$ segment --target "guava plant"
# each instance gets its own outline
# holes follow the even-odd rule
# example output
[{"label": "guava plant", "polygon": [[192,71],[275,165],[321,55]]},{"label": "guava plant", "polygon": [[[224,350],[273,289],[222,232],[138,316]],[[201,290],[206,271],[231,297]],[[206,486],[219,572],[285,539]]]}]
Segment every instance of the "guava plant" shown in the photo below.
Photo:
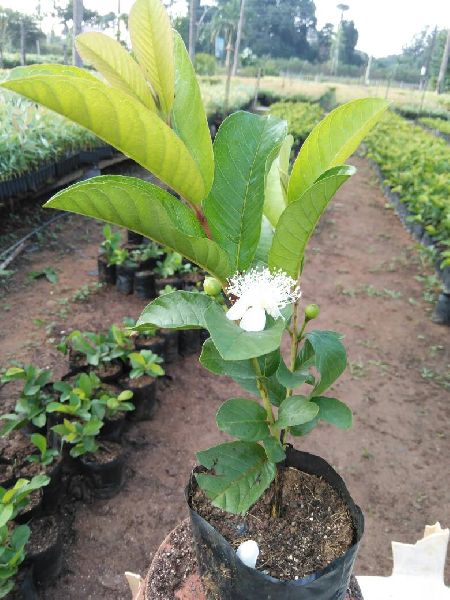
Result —
[{"label": "guava plant", "polygon": [[[303,436],[322,420],[344,428],[351,425],[351,410],[340,401],[324,394],[346,367],[346,352],[338,333],[308,329],[315,309],[311,309],[301,318],[298,282],[303,268],[306,245],[333,195],[356,170],[344,163],[387,108],[386,101],[373,98],[352,101],[334,110],[315,127],[303,145],[290,170],[289,159],[292,139],[283,120],[239,111],[225,119],[212,144],[197,79],[180,35],[172,30],[161,0],[137,0],[130,11],[129,22],[132,53],[101,33],[84,33],[77,38],[78,51],[103,77],[78,68],[56,65],[42,65],[15,69],[3,86],[42,104],[84,126],[153,173],[175,193],[131,177],[103,176],[78,183],[56,194],[45,206],[90,216],[133,230],[184,256],[218,281],[206,285],[215,295],[176,291],[156,299],[143,311],[136,328],[143,331],[150,326],[172,329],[205,328],[211,336],[204,344],[200,361],[210,371],[233,378],[245,391],[245,396],[228,400],[217,413],[218,427],[238,439],[198,453],[198,460],[210,471],[197,475],[198,482],[215,505],[235,513],[245,512],[274,480],[276,491],[272,514],[279,515],[282,485],[282,468],[287,434]],[[290,356],[287,363],[279,350],[284,332],[290,336]]]}]

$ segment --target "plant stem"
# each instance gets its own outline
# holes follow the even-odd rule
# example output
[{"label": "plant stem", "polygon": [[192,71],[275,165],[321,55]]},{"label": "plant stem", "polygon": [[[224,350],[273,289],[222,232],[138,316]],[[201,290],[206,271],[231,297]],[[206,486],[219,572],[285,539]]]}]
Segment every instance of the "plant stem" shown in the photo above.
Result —
[{"label": "plant stem", "polygon": [[253,367],[257,376],[256,384],[263,402],[264,407],[266,411],[268,421],[270,426],[272,426],[274,422],[274,417],[272,407],[266,386],[265,386],[261,380],[262,376],[261,370],[257,358],[251,358]]},{"label": "plant stem", "polygon": [[[274,496],[271,508],[271,514],[272,518],[279,518],[281,514],[283,493],[284,465],[280,463],[276,465],[276,473],[274,483]],[[306,325],[306,319],[301,330],[298,334],[298,301],[295,301],[293,309],[293,313],[291,337],[290,366],[291,371],[294,372],[298,349],[298,346]],[[285,428],[280,433],[280,443],[284,446],[287,432]],[[289,388],[287,391],[287,397],[293,396],[293,389]]]}]

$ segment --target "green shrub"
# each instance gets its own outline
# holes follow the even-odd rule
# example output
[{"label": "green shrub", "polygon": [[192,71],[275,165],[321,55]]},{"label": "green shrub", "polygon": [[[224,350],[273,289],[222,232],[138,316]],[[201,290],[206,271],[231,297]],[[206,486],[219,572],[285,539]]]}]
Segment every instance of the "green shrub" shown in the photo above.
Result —
[{"label": "green shrub", "polygon": [[195,64],[196,72],[200,75],[211,76],[215,75],[216,69],[216,61],[215,57],[209,54],[203,53],[197,53],[195,59]]}]

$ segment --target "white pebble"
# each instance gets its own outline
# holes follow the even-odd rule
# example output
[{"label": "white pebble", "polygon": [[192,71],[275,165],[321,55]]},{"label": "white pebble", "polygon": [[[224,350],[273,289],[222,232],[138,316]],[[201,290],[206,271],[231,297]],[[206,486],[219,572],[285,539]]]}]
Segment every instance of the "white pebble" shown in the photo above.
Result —
[{"label": "white pebble", "polygon": [[240,544],[236,552],[239,559],[247,566],[251,568],[255,568],[257,559],[259,555],[259,548],[257,543],[253,540],[248,540]]}]

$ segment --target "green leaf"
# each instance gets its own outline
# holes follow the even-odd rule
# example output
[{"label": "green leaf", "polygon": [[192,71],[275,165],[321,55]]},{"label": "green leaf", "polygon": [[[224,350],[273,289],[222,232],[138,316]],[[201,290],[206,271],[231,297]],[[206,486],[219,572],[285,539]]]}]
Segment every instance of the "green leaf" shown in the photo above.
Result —
[{"label": "green leaf", "polygon": [[271,248],[269,252],[269,265],[271,269],[281,269],[297,280],[301,271],[306,247],[319,221],[329,202],[339,188],[355,171],[354,167],[348,166],[341,166],[339,174],[335,174],[320,180],[310,187],[297,201],[290,203],[279,219],[275,231]]},{"label": "green leaf", "polygon": [[84,61],[94,66],[113,87],[120,89],[126,93],[133,96],[152,111],[156,111],[155,101],[141,69],[137,63],[121,44],[106,34],[99,32],[86,32],[77,36],[75,41],[78,52]]},{"label": "green leaf", "polygon": [[233,398],[226,401],[220,408],[217,414],[216,419],[217,425],[220,430],[233,436],[241,440],[252,442],[262,440],[270,436],[270,431],[267,422],[267,415],[265,410],[258,402],[242,398]]},{"label": "green leaf", "polygon": [[261,228],[260,237],[257,248],[255,254],[254,260],[257,262],[263,263],[264,265],[268,265],[268,259],[269,253],[273,240],[274,231],[268,219],[263,215],[261,223]]},{"label": "green leaf", "polygon": [[224,251],[214,242],[206,237],[195,216],[190,210],[166,191],[148,182],[129,177],[115,176],[102,176],[78,183],[58,193],[43,206],[47,207],[61,209],[92,217],[130,229],[147,237],[182,254],[187,258],[223,281],[230,275],[229,261]]},{"label": "green leaf", "polygon": [[160,0],[137,0],[133,5],[129,14],[128,25],[133,51],[158,97],[162,111],[167,115],[171,109],[174,98],[174,62],[172,29],[166,9]]},{"label": "green leaf", "polygon": [[268,458],[270,462],[278,463],[284,461],[286,457],[284,449],[282,445],[279,440],[273,437],[269,437],[262,441]]},{"label": "green leaf", "polygon": [[253,260],[260,238],[264,199],[265,178],[272,161],[279,149],[286,134],[286,123],[274,117],[260,117],[254,114],[238,111],[223,121],[214,142],[215,174],[213,186],[204,203],[204,211],[214,238],[230,257],[233,271],[247,269]]},{"label": "green leaf", "polygon": [[299,437],[304,436],[311,432],[318,424],[319,420],[318,416],[307,423],[302,425],[294,426],[289,429],[290,434],[294,435]]},{"label": "green leaf", "polygon": [[207,369],[214,374],[227,376],[238,382],[243,379],[256,380],[256,375],[254,369],[250,360],[224,360],[215,346],[213,340],[210,338],[204,342],[201,354],[199,359],[201,364]]},{"label": "green leaf", "polygon": [[292,135],[287,135],[281,147],[279,155],[273,162],[266,179],[264,207],[264,214],[272,226],[276,227],[279,218],[287,206],[287,187],[289,179],[289,163],[291,150],[294,139]]},{"label": "green leaf", "polygon": [[281,360],[281,356],[279,348],[265,355],[258,358],[258,362],[260,367],[261,375],[264,377],[271,377],[277,370],[279,366]]},{"label": "green leaf", "polygon": [[22,66],[11,69],[7,74],[7,80],[9,81],[26,77],[44,75],[55,75],[67,77],[81,78],[93,82],[97,82],[98,78],[94,74],[87,70],[72,66],[56,64],[37,64],[33,65]]},{"label": "green leaf", "polygon": [[194,159],[203,178],[205,187],[205,195],[209,192],[212,186],[214,175],[214,157],[210,132],[198,82],[196,78],[195,72],[183,41],[178,32],[174,31],[175,66],[176,70],[175,79],[175,98],[172,110],[172,125],[174,130],[185,144]]},{"label": "green leaf", "polygon": [[317,396],[321,395],[325,390],[333,384],[346,368],[347,364],[347,359],[346,350],[341,341],[341,337],[338,333],[330,331],[317,331],[310,331],[305,337],[308,343],[310,343],[315,353],[315,365],[320,374],[320,380],[315,386],[312,395]]},{"label": "green leaf", "polygon": [[335,398],[327,397],[314,397],[310,400],[319,406],[318,418],[336,426],[341,429],[349,429],[352,425],[353,418],[351,409],[344,403]]},{"label": "green leaf", "polygon": [[31,532],[30,528],[26,525],[19,525],[15,527],[11,537],[11,542],[14,548],[17,549],[23,548],[28,541],[30,536]]},{"label": "green leaf", "polygon": [[213,301],[210,297],[193,292],[181,291],[175,291],[155,299],[144,309],[136,323],[136,328],[142,331],[147,325],[153,325],[160,328],[175,329],[191,329],[206,328],[205,312]]},{"label": "green leaf", "polygon": [[320,176],[324,171],[343,163],[352,155],[363,139],[379,120],[389,105],[385,100],[374,98],[367,98],[351,101],[337,108],[328,114],[313,130],[304,143],[294,163],[289,183],[288,194],[289,203],[298,200],[305,192]]},{"label": "green leaf", "polygon": [[290,396],[283,401],[279,408],[278,418],[275,424],[279,429],[284,429],[291,426],[300,425],[308,422],[315,418],[319,411],[319,407],[304,396]]},{"label": "green leaf", "polygon": [[6,504],[2,506],[0,504],[0,527],[2,527],[8,523],[12,517],[14,511],[14,507],[12,503],[6,503]]},{"label": "green leaf", "polygon": [[259,332],[246,332],[233,322],[227,319],[223,310],[219,305],[212,303],[205,312],[205,318],[206,326],[217,349],[221,356],[226,360],[243,360],[267,354],[278,348],[280,344],[282,335],[285,327],[285,321],[281,318],[277,320],[266,330]]},{"label": "green leaf", "polygon": [[61,65],[61,75],[42,75],[34,76],[33,71],[19,79],[11,79],[4,81],[1,85],[47,107],[85,127],[151,172],[182,196],[195,203],[200,203],[207,194],[204,182],[196,163],[183,142],[169,126],[161,120],[157,114],[144,108],[141,102],[119,89],[112,88],[99,80],[64,75],[64,67]]},{"label": "green leaf", "polygon": [[313,383],[314,379],[308,371],[309,370],[303,369],[295,370],[294,372],[289,369],[285,364],[283,360],[281,360],[278,367],[277,374],[277,378],[280,383],[287,388],[294,389],[304,383]]},{"label": "green leaf", "polygon": [[46,438],[42,434],[36,433],[31,435],[31,442],[37,447],[40,452],[42,457],[45,453],[47,448],[47,442]]},{"label": "green leaf", "polygon": [[208,469],[214,470],[215,475],[200,473],[196,474],[197,482],[214,505],[228,512],[237,514],[246,512],[260,497],[274,479],[276,470],[274,462],[269,462],[263,447],[256,443],[239,441],[219,445],[198,453],[197,457],[200,463]]}]

